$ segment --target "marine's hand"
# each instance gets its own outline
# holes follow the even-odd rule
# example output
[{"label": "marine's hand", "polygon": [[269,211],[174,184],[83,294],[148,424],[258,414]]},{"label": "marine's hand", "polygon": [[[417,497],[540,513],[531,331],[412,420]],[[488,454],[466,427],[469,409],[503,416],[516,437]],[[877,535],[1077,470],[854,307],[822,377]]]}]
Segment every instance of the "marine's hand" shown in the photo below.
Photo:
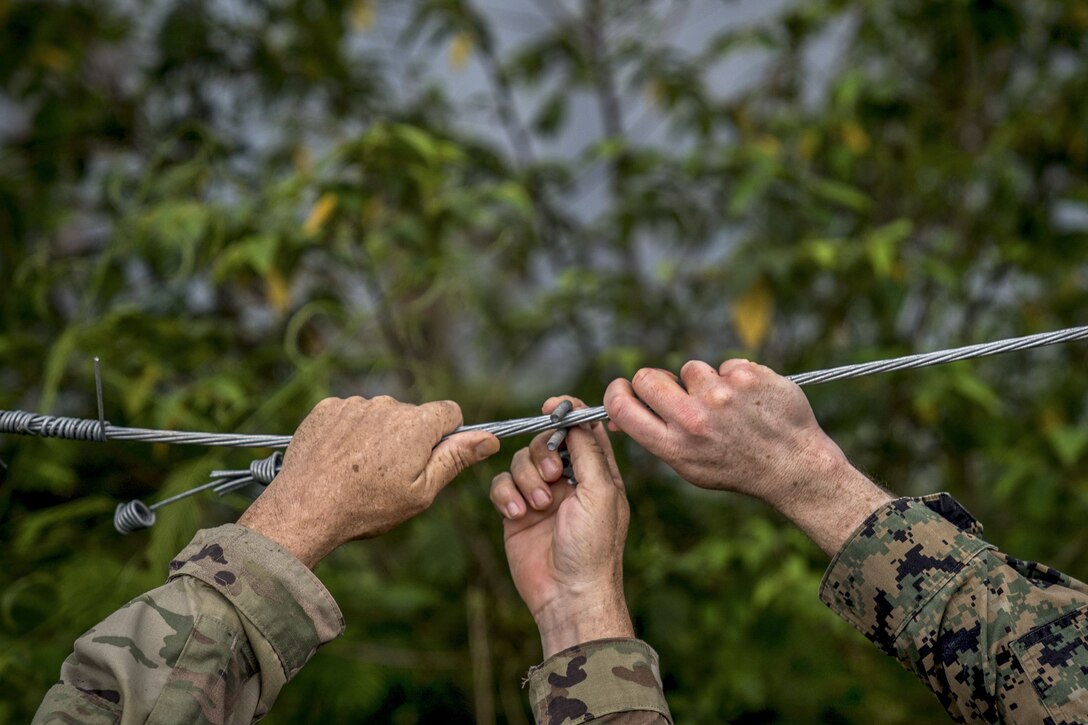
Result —
[{"label": "marine's hand", "polygon": [[795,521],[826,551],[833,554],[857,524],[890,497],[854,469],[838,447],[820,427],[801,388],[766,367],[743,360],[727,360],[716,370],[702,361],[688,361],[681,370],[680,378],[659,369],[641,369],[630,381],[615,380],[606,391],[604,404],[614,425],[671,466],[687,481],[704,488],[742,492],[762,499]]},{"label": "marine's hand", "polygon": [[450,400],[417,405],[403,404],[385,395],[368,400],[360,397],[323,399],[300,425],[285,455],[281,472],[237,522],[277,542],[311,568],[334,548],[350,540],[377,536],[429,507],[437,494],[461,471],[499,451],[499,440],[485,431],[464,432],[441,442],[441,438],[463,423],[459,406]]},{"label": "marine's hand", "polygon": [[[634,636],[623,592],[622,560],[629,519],[628,503],[606,431],[599,422],[587,428],[571,428],[565,441],[578,485],[572,486],[564,479],[559,454],[546,450],[547,432],[514,455],[510,472],[498,475],[491,486],[491,500],[503,515],[505,548],[515,585],[539,626],[545,658],[575,644],[603,638]],[[547,414],[559,404],[561,398],[551,398],[542,409]],[[585,405],[572,400],[579,409]]]}]

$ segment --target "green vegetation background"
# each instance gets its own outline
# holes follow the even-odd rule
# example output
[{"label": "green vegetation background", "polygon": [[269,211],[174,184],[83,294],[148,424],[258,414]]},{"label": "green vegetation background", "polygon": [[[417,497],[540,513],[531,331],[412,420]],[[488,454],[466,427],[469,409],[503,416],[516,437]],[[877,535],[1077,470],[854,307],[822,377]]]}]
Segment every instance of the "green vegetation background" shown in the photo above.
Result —
[{"label": "green vegetation background", "polygon": [[[30,113],[26,128],[0,145],[0,407],[93,416],[91,356],[103,356],[108,417],[114,424],[286,434],[322,396],[391,393],[409,400],[457,399],[470,422],[530,414],[545,395],[570,391],[596,404],[608,380],[647,364],[675,369],[686,359],[746,356],[790,372],[1086,323],[1088,178],[1088,5],[1074,0],[802,1],[760,24],[724,30],[704,48],[685,55],[660,46],[661,4],[629,0],[541,1],[543,34],[531,44],[498,51],[492,29],[473,0],[426,0],[378,5],[361,0],[279,0],[227,17],[203,0],[162,3],[0,1],[0,89]],[[660,651],[670,703],[679,723],[940,723],[946,719],[929,693],[816,601],[825,557],[765,506],[690,489],[623,438],[616,440],[634,511],[625,570],[637,630]],[[462,476],[427,514],[378,540],[346,546],[318,569],[348,617],[348,634],[322,651],[284,693],[269,722],[529,722],[521,676],[541,655],[535,632],[508,579],[487,484],[522,441],[509,441],[494,463]],[[817,416],[861,468],[903,495],[949,490],[986,523],[990,539],[1010,552],[1088,577],[1088,381],[1085,345],[1069,346],[810,389]],[[162,582],[167,561],[199,528],[233,520],[245,499],[196,498],[171,508],[152,531],[120,538],[109,522],[116,501],[173,493],[203,481],[210,469],[245,466],[253,452],[7,438],[0,442],[6,469],[0,495],[0,722],[27,722],[77,635],[131,597]],[[395,90],[381,59],[367,54],[367,38],[380,12],[407,13],[418,60],[484,69],[505,138],[476,138],[459,131],[447,92],[424,82]],[[539,142],[563,130],[573,89],[590,93],[599,111],[597,140],[572,159],[542,154]],[[639,91],[689,144],[652,149],[631,141],[632,112],[618,99]],[[755,87],[722,99],[704,89],[700,71],[742,52],[766,63]],[[823,79],[805,76],[807,48],[830,27],[847,28],[844,57]],[[571,188],[588,174],[601,179],[608,201],[593,219],[571,213]],[[281,133],[248,140],[233,121],[256,113]],[[527,88],[544,100],[524,108]]]}]

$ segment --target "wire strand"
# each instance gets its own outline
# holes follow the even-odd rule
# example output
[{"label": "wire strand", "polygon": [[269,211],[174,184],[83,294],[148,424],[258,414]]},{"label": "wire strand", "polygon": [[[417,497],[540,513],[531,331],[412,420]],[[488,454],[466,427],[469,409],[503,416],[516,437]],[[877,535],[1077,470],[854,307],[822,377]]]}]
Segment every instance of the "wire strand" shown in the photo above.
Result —
[{"label": "wire strand", "polygon": [[[72,440],[118,440],[174,444],[247,448],[286,448],[292,439],[290,435],[232,434],[140,428],[117,426],[99,420],[43,415],[15,410],[0,410],[0,432]],[[786,378],[801,386],[811,385],[895,371],[919,368],[1080,340],[1088,339],[1088,325],[1055,331],[937,351],[849,365],[791,375]],[[573,411],[558,421],[547,415],[520,418],[461,426],[448,435],[470,431],[485,430],[501,438],[532,434],[607,419],[607,413],[602,405]]]}]

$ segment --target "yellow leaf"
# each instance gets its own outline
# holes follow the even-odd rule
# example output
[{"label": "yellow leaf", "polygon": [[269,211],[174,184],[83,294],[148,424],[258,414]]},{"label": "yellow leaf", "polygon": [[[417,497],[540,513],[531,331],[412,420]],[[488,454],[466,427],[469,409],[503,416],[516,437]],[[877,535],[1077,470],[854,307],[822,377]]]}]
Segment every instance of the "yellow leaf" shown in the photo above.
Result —
[{"label": "yellow leaf", "polygon": [[383,199],[380,195],[375,195],[367,200],[363,205],[361,216],[363,221],[370,225],[376,225],[382,222],[385,212],[385,207]]},{"label": "yellow leaf", "polygon": [[314,235],[322,228],[330,216],[336,209],[338,202],[338,198],[332,192],[327,192],[318,199],[306,220],[303,227],[304,231],[307,235]]},{"label": "yellow leaf", "polygon": [[843,141],[848,148],[856,155],[862,155],[868,151],[871,145],[871,141],[869,136],[861,126],[853,122],[845,123],[841,130]]},{"label": "yellow leaf", "polygon": [[71,64],[71,57],[68,52],[56,46],[50,45],[44,45],[38,51],[38,57],[42,64],[55,71],[63,71],[68,69]]},{"label": "yellow leaf", "polygon": [[732,320],[737,333],[743,345],[749,349],[756,349],[762,344],[768,334],[773,313],[774,301],[770,288],[765,280],[759,280],[733,304]]},{"label": "yellow leaf", "polygon": [[449,49],[449,61],[451,66],[456,70],[462,70],[467,63],[471,54],[473,45],[471,37],[466,33],[462,32],[457,34],[451,42]]},{"label": "yellow leaf", "polygon": [[668,96],[668,92],[666,86],[661,80],[654,78],[645,86],[645,97],[648,105],[656,106],[663,105]]},{"label": "yellow leaf", "polygon": [[358,0],[352,9],[351,14],[351,21],[356,30],[363,32],[371,30],[376,20],[376,13],[375,2],[372,0]]},{"label": "yellow leaf", "polygon": [[1076,4],[1072,9],[1070,17],[1072,24],[1079,28],[1084,29],[1088,28],[1088,6],[1081,4]]},{"label": "yellow leaf", "polygon": [[294,148],[292,152],[292,161],[296,171],[303,172],[309,171],[312,167],[312,155],[307,144],[303,143],[299,143]]},{"label": "yellow leaf", "polygon": [[811,160],[815,155],[819,147],[820,139],[818,132],[812,129],[806,129],[802,134],[798,143],[798,155],[803,159],[807,161]]},{"label": "yellow leaf", "polygon": [[276,269],[272,269],[265,277],[266,287],[266,298],[269,304],[277,311],[281,313],[285,312],[290,305],[290,292],[288,282],[280,272]]},{"label": "yellow leaf", "polygon": [[758,151],[764,155],[773,158],[777,157],[780,153],[781,149],[781,144],[779,140],[772,136],[763,134],[759,136],[752,141],[752,146]]}]

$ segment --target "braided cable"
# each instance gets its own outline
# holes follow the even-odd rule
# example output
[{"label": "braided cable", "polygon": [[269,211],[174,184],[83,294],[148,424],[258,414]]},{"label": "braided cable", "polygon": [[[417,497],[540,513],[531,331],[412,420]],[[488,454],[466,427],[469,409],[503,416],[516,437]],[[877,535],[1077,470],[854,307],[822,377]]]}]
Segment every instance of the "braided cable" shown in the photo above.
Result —
[{"label": "braided cable", "polygon": [[[246,448],[286,448],[292,437],[287,435],[232,434],[138,428],[115,426],[95,420],[43,415],[14,410],[0,410],[0,433],[6,433],[88,441],[116,440]],[[1074,341],[1088,339],[1088,325],[1055,331],[878,361],[848,365],[787,376],[792,381],[802,386],[854,378],[880,373],[919,368]],[[448,435],[484,429],[499,438],[531,434],[608,419],[603,405],[572,411],[558,422],[548,415],[535,416],[461,426]]]},{"label": "braided cable", "polygon": [[[134,428],[111,425],[102,418],[101,393],[98,387],[99,419],[85,419],[45,415],[16,410],[0,410],[0,432],[71,440],[90,441],[125,440],[132,441],[248,448],[286,448],[293,437],[286,435],[231,434]],[[786,376],[791,381],[801,386],[855,378],[880,373],[919,368],[1080,340],[1088,339],[1088,325],[931,352],[842,366]],[[210,482],[147,506],[137,499],[117,506],[114,516],[115,528],[122,534],[155,524],[155,509],[210,488],[222,495],[254,483],[268,485],[278,473],[282,464],[282,454],[276,450],[272,455],[252,462],[247,470],[213,471]],[[606,420],[608,415],[603,405],[573,411],[563,410],[563,414],[542,415],[461,426],[447,436],[484,429],[499,438],[533,434],[549,430],[563,430],[585,423]],[[563,441],[559,434],[553,436],[556,448]],[[96,365],[96,385],[100,384]]]}]

